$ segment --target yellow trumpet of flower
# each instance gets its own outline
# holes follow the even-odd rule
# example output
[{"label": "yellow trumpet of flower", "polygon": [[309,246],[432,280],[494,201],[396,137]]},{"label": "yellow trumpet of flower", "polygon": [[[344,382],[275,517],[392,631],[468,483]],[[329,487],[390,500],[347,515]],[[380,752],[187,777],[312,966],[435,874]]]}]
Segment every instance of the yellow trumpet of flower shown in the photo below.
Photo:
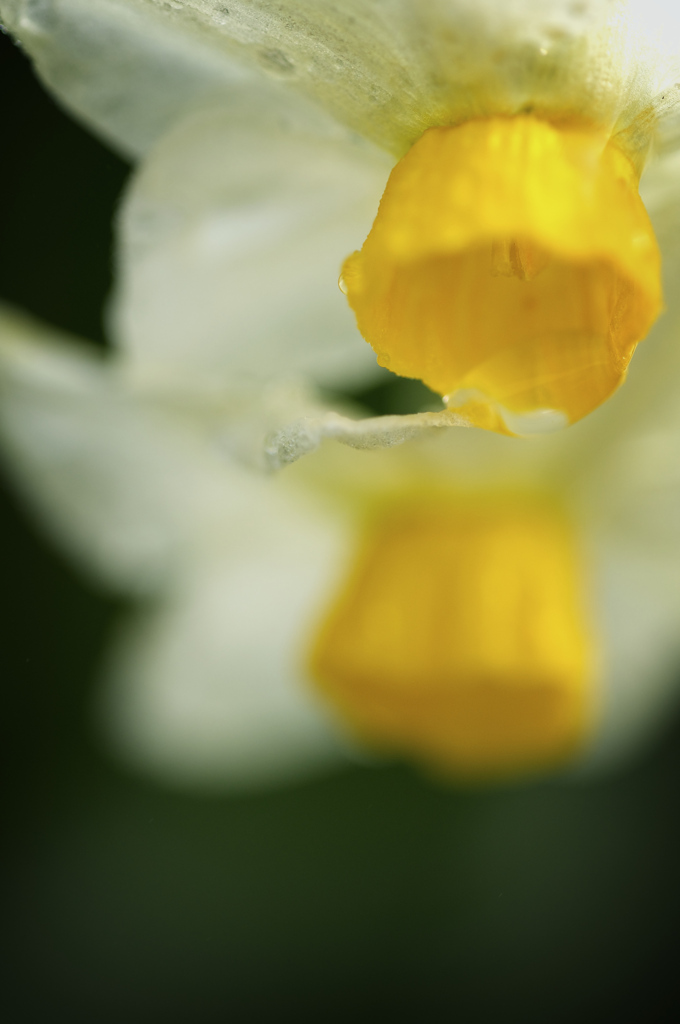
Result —
[{"label": "yellow trumpet of flower", "polygon": [[530,500],[518,501],[503,495],[487,495],[476,499],[422,500],[384,510],[375,518],[354,571],[326,619],[315,642],[310,669],[322,691],[368,743],[404,753],[457,775],[486,776],[550,766],[578,753],[594,729],[596,710],[596,661],[585,609],[587,588],[571,532],[554,509]]},{"label": "yellow trumpet of flower", "polygon": [[637,192],[638,174],[628,155],[593,126],[554,125],[533,115],[474,120],[453,128],[430,128],[393,170],[372,229],[361,251],[345,261],[341,281],[362,333],[378,353],[378,362],[402,376],[419,378],[473,424],[505,432],[530,432],[532,423],[565,425],[586,416],[622,383],[636,345],[648,332],[661,310],[660,256],[651,224]]}]

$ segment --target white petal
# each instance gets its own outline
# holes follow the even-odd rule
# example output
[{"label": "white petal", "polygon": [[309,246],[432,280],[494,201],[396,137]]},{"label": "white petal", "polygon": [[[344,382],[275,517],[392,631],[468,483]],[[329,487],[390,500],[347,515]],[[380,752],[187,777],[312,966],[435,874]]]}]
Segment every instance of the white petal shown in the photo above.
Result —
[{"label": "white petal", "polygon": [[5,25],[17,36],[34,59],[39,73],[66,106],[127,156],[138,156],[192,105],[225,90],[241,88],[251,75],[206,39],[178,31],[156,5],[132,0],[0,0],[0,15]]},{"label": "white petal", "polygon": [[680,680],[678,670],[680,659],[680,549],[650,551],[634,546],[627,537],[602,537],[594,559],[596,618],[603,647],[602,719],[593,742],[577,769],[577,774],[587,777],[620,768],[641,755],[677,715],[680,698]]},{"label": "white petal", "polygon": [[395,153],[403,153],[430,125],[454,123],[491,113],[510,113],[531,106],[544,110],[575,110],[598,122],[622,128],[653,106],[657,94],[675,82],[673,61],[664,61],[669,46],[675,58],[680,42],[673,32],[678,19],[661,0],[646,5],[640,0],[470,0],[384,0],[235,0],[225,8],[223,0],[197,0],[176,4],[175,22],[204,30],[245,61],[276,74],[325,105],[341,121]]},{"label": "white petal", "polygon": [[142,616],[125,635],[110,665],[97,713],[110,746],[130,765],[170,783],[208,788],[272,785],[346,759],[347,751],[305,681],[305,658],[310,636],[348,549],[344,531],[331,521],[299,510],[286,521],[275,544],[260,534],[258,548],[204,565],[157,609]]},{"label": "white petal", "polygon": [[[666,376],[647,373],[634,386],[631,380],[627,405],[628,415],[602,419],[609,429],[603,433],[600,458],[591,458],[581,479],[575,479],[568,497],[580,518],[584,537],[589,537],[594,593],[594,612],[603,643],[604,716],[601,728],[586,763],[587,772],[620,766],[637,753],[642,752],[676,711],[680,700],[680,445],[680,417],[677,399],[678,383],[671,358]],[[672,333],[663,340],[674,346]]]},{"label": "white petal", "polygon": [[342,260],[364,242],[390,169],[385,155],[341,130],[300,102],[294,104],[269,89],[245,91],[230,104],[198,111],[161,142],[134,181],[123,210],[120,229],[120,281],[112,318],[115,334],[143,377],[153,376],[158,365],[181,367],[183,372],[264,379],[305,370],[321,380],[350,380],[376,372],[375,355],[356,330],[354,318],[337,285]]},{"label": "white petal", "polygon": [[275,514],[268,481],[239,468],[211,449],[202,434],[135,398],[94,350],[70,342],[4,312],[0,316],[0,440],[7,460],[23,491],[46,527],[86,565],[107,581],[126,588],[145,589],[157,587],[193,561],[197,551],[218,541],[224,547],[231,531],[256,518],[267,504],[269,514]]},{"label": "white petal", "polygon": [[[662,29],[665,40],[673,39],[674,18],[667,4],[601,0],[387,0],[171,0],[3,0],[0,9],[12,29],[36,56],[46,78],[63,98],[118,137],[144,139],[134,115],[120,110],[131,93],[125,81],[134,82],[147,124],[168,121],[168,113],[222,77],[221,62],[236,60],[315,98],[339,120],[392,151],[402,153],[429,125],[450,123],[492,112],[512,112],[529,105],[561,111],[567,106],[605,124],[624,126],[653,104],[655,96],[674,79],[655,48],[642,44],[641,31]],[[179,71],[175,80],[166,73],[175,60]]]}]

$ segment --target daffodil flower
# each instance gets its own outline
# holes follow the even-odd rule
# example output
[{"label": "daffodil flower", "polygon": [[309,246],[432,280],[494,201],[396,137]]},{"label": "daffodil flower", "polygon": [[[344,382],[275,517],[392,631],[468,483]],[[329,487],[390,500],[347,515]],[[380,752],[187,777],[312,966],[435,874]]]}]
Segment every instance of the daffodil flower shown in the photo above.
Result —
[{"label": "daffodil flower", "polygon": [[[367,378],[379,363],[398,374],[421,380],[445,401],[424,424],[474,425],[515,435],[542,432],[577,421],[611,396],[625,378],[631,358],[663,307],[657,230],[666,257],[680,195],[677,183],[680,20],[674,6],[655,0],[185,0],[0,0],[3,21],[30,52],[46,82],[74,112],[129,155],[146,157],[121,213],[122,263],[111,327],[138,380],[173,374],[264,381],[303,373],[337,389]],[[419,423],[368,425],[374,443],[389,443]],[[671,312],[676,300],[671,280],[665,300]],[[335,286],[339,276],[350,307]]]},{"label": "daffodil flower", "polygon": [[[366,750],[407,757],[446,777],[505,776],[562,764],[607,764],[629,753],[667,709],[673,692],[678,614],[677,484],[672,469],[678,439],[673,254],[677,207],[673,15],[648,3],[298,3],[125,0],[0,0],[0,11],[60,98],[124,152],[145,157],[121,211],[119,283],[110,312],[119,358],[106,361],[7,315],[2,318],[0,436],[18,480],[47,527],[107,584],[137,596],[144,607],[113,649],[101,700],[101,723],[121,755],[163,778],[234,785],[275,779]],[[371,377],[375,358],[354,326],[354,318],[384,365],[424,381],[448,399],[448,407],[407,416],[358,418],[286,384],[304,375],[336,391]],[[614,390],[661,304],[657,244],[636,186],[649,155],[643,188],[667,269],[665,326],[641,352],[624,391],[569,431],[527,445],[487,432],[437,429],[471,424],[511,433],[536,432],[581,418]],[[353,454],[331,443],[332,437],[359,448],[392,448]]]},{"label": "daffodil flower", "polygon": [[[18,484],[44,526],[99,581],[135,598],[138,607],[111,647],[96,709],[101,730],[120,759],[158,778],[187,786],[236,787],[271,784],[367,755],[407,758],[443,779],[498,779],[561,767],[582,772],[622,763],[664,722],[677,692],[680,553],[677,390],[651,366],[626,390],[627,403],[611,404],[570,430],[528,444],[485,431],[424,431],[413,444],[356,453],[327,439],[322,449],[268,475],[252,465],[252,420],[262,432],[306,406],[307,398],[286,388],[253,395],[191,385],[140,389],[103,354],[4,310],[0,318],[0,441]],[[297,419],[308,426],[331,423],[317,406]]]}]

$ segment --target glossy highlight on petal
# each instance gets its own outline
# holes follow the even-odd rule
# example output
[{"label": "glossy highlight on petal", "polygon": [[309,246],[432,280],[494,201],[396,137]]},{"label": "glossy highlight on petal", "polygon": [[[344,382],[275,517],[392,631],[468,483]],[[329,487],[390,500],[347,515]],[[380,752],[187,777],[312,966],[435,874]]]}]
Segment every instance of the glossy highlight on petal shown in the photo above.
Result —
[{"label": "glossy highlight on petal", "polygon": [[342,283],[362,334],[375,350],[380,364],[400,375],[420,379],[476,425],[506,433],[524,433],[516,425],[536,416],[559,425],[578,421],[607,399],[623,381],[637,343],[645,337],[661,310],[660,257],[654,233],[637,190],[638,174],[627,156],[599,130],[578,124],[553,125],[533,115],[479,119],[456,127],[429,129],[392,171],[372,229],[361,251],[350,256],[343,267]]},{"label": "glossy highlight on petal", "polygon": [[448,774],[485,778],[520,772],[558,763],[576,751],[587,737],[594,719],[594,658],[584,605],[580,565],[569,528],[557,511],[540,503],[495,495],[480,503],[422,502],[385,511],[373,521],[351,575],[320,629],[311,658],[311,671],[319,689],[363,740],[377,748],[412,757]]}]

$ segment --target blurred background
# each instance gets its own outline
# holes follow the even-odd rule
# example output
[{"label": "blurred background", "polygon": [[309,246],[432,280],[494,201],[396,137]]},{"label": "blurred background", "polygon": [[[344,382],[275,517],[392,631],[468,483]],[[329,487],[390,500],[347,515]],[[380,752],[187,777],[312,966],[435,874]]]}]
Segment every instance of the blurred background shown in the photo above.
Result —
[{"label": "blurred background", "polygon": [[[1,496],[2,586],[1,643],[5,771],[3,869],[3,1017],[12,1024],[62,1020],[78,1024],[211,1024],[217,1022],[376,1020],[568,1022],[671,1019],[680,1006],[677,947],[680,912],[680,726],[675,720],[651,751],[621,774],[589,785],[549,781],[506,790],[458,791],[435,787],[406,768],[357,769],[274,793],[243,797],[189,796],[130,775],[99,750],[90,719],[93,680],[111,628],[126,608],[82,579],[40,535],[6,482]],[[101,313],[111,278],[111,217],[130,169],[63,114],[43,92],[23,55],[0,35],[3,154],[0,163],[0,296],[61,327],[104,344]]]}]

